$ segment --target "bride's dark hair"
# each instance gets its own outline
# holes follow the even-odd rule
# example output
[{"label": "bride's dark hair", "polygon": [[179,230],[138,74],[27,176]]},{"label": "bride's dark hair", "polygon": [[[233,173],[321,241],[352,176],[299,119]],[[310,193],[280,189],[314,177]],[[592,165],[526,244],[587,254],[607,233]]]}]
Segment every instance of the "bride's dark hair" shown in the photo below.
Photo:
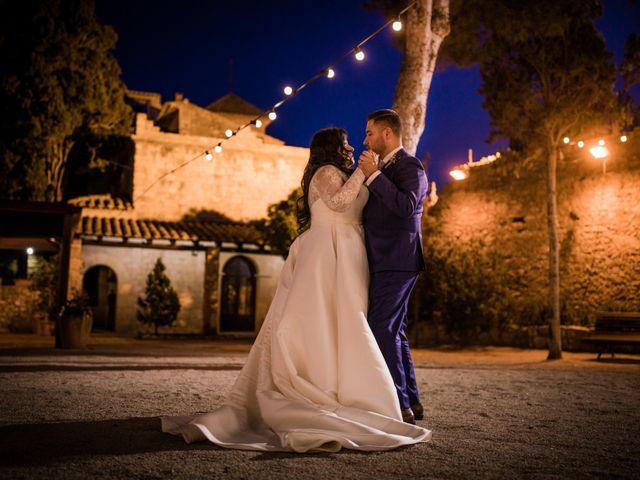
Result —
[{"label": "bride's dark hair", "polygon": [[348,174],[352,174],[352,170],[347,167],[345,158],[339,153],[347,138],[347,132],[340,128],[326,128],[316,132],[311,140],[309,160],[305,168],[301,183],[303,195],[297,199],[296,207],[297,213],[298,233],[301,233],[308,228],[311,218],[309,202],[309,187],[312,177],[319,168],[325,165],[331,165]]}]

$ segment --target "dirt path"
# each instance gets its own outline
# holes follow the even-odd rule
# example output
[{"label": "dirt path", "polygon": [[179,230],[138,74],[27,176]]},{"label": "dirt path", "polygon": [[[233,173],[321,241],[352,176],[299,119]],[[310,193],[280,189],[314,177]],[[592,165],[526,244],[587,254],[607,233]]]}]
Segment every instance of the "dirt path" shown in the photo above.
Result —
[{"label": "dirt path", "polygon": [[640,356],[623,356],[614,361],[595,362],[593,354],[567,354],[565,360],[546,363],[544,351],[505,349],[453,350],[415,350],[418,378],[427,410],[424,426],[433,430],[432,442],[385,453],[271,454],[226,450],[204,443],[186,446],[181,439],[160,433],[158,416],[210,411],[224,399],[249,349],[245,343],[180,342],[137,345],[106,341],[83,352],[53,352],[48,345],[18,344],[0,336],[0,478],[229,478],[233,479],[300,478],[336,479],[349,478],[636,478],[640,467]]}]

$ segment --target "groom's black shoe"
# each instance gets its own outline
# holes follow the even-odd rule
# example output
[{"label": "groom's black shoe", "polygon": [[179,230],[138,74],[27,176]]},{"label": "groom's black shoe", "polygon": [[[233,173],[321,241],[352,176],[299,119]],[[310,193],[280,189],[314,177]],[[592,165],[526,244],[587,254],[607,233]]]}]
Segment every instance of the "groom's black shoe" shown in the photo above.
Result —
[{"label": "groom's black shoe", "polygon": [[414,414],[410,407],[406,409],[402,409],[401,411],[403,422],[416,425]]},{"label": "groom's black shoe", "polygon": [[413,413],[415,420],[423,420],[424,416],[424,409],[421,403],[419,402],[415,404],[410,406],[410,409]]}]

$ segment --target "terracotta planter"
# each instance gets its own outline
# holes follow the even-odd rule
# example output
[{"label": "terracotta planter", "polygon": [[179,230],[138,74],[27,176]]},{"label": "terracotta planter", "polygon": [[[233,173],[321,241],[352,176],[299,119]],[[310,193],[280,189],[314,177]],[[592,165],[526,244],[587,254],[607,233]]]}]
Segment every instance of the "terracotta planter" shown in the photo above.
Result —
[{"label": "terracotta planter", "polygon": [[62,348],[71,349],[86,348],[87,342],[89,338],[92,326],[92,318],[91,314],[86,313],[84,314],[66,314],[60,319],[61,335],[60,339],[61,339]]}]

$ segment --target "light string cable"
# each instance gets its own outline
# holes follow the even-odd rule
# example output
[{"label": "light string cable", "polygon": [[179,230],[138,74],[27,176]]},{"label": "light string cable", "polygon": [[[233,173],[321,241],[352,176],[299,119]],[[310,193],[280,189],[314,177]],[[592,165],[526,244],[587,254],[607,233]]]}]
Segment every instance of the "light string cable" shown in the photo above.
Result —
[{"label": "light string cable", "polygon": [[196,160],[203,157],[210,162],[213,158],[212,150],[216,153],[222,153],[222,144],[234,136],[240,131],[252,125],[261,126],[261,118],[267,117],[274,121],[276,117],[275,111],[290,99],[312,83],[325,76],[332,78],[335,74],[333,67],[355,52],[356,59],[360,61],[364,59],[364,55],[360,48],[371,40],[389,26],[393,24],[393,29],[397,31],[401,29],[401,25],[398,20],[403,15],[418,2],[415,0],[397,14],[391,19],[353,47],[337,58],[326,67],[322,69],[295,89],[291,87],[285,87],[285,93],[287,96],[279,101],[270,108],[264,111],[259,115],[250,121],[238,127],[234,130],[228,129],[226,133],[227,138],[221,140],[213,147],[197,155],[158,177],[139,194],[133,200],[134,206],[136,201],[146,194],[150,189],[163,179]]}]

